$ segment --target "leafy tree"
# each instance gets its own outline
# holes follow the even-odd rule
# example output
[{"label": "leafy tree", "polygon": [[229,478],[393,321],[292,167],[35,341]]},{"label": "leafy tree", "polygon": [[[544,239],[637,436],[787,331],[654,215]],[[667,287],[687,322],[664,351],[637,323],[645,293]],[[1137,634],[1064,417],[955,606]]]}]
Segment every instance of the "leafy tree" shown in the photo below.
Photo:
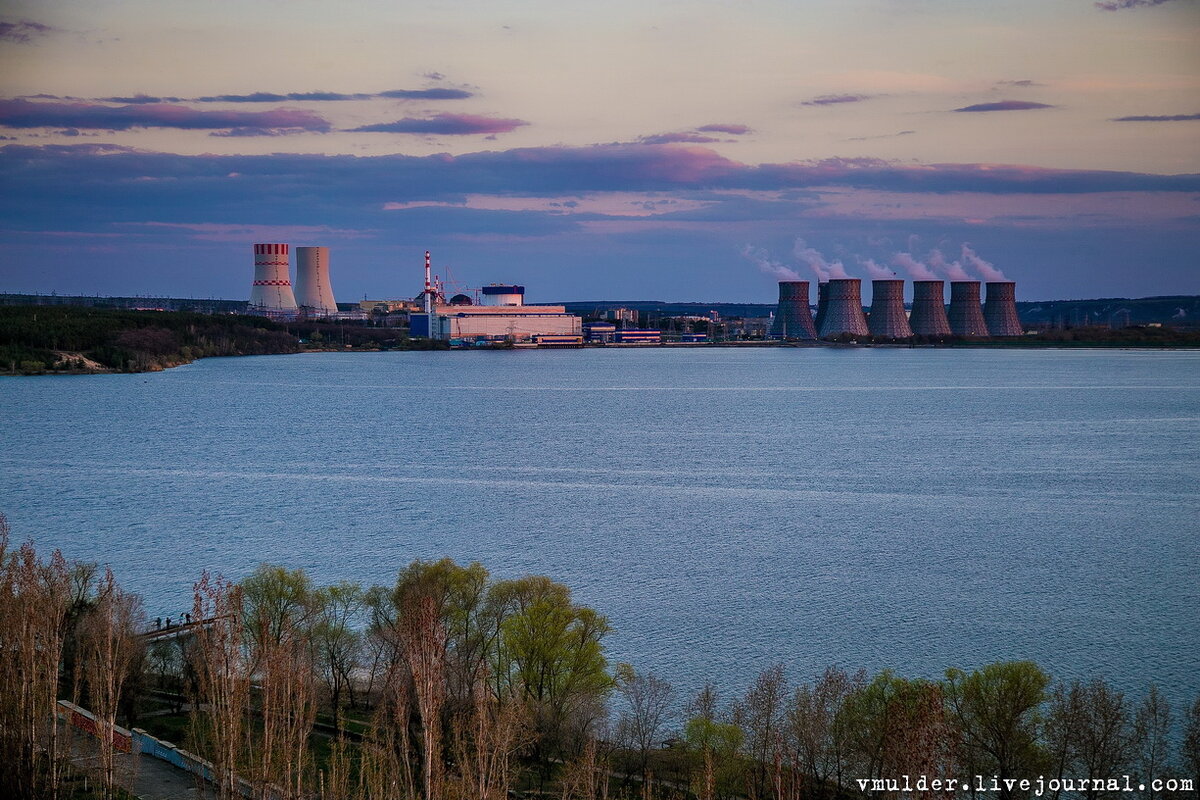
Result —
[{"label": "leafy tree", "polygon": [[314,605],[314,589],[311,580],[303,570],[289,570],[283,567],[263,563],[240,584],[245,631],[254,646],[259,648],[268,643],[278,645],[287,637],[304,634],[312,621]]},{"label": "leafy tree", "polygon": [[495,583],[487,595],[488,607],[499,621],[499,634],[493,654],[493,669],[498,698],[513,693],[528,704],[540,737],[534,755],[544,759],[549,751],[562,749],[570,732],[585,733],[602,713],[604,702],[613,686],[603,652],[602,639],[611,629],[605,617],[591,609],[572,602],[569,588],[540,575]]},{"label": "leafy tree", "polygon": [[992,663],[970,673],[957,669],[948,669],[944,686],[946,700],[966,753],[979,774],[995,774],[1001,781],[1000,800],[1010,800],[1014,790],[1003,785],[1003,779],[1036,775],[1044,756],[1037,742],[1041,720],[1038,712],[1044,701],[1050,678],[1032,661]]}]

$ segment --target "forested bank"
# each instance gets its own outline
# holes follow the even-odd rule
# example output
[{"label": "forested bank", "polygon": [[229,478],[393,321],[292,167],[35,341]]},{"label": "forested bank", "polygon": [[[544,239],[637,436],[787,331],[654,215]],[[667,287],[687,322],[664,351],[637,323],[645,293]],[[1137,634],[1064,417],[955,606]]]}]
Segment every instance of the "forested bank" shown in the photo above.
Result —
[{"label": "forested bank", "polygon": [[256,317],[175,312],[133,311],[79,307],[26,306],[0,308],[0,371],[18,374],[154,371],[186,363],[201,357],[293,353],[302,349],[296,337],[269,320]]},{"label": "forested bank", "polygon": [[[1137,781],[1195,776],[1200,766],[1200,701],[1172,710],[1158,686],[1129,697],[1101,679],[1058,681],[1032,662],[1001,662],[967,670],[952,669],[935,681],[837,668],[793,682],[779,666],[751,676],[717,676],[749,689],[727,696],[713,684],[685,695],[660,676],[607,660],[604,644],[613,631],[602,614],[574,601],[568,588],[543,576],[496,580],[480,565],[414,561],[389,586],[317,585],[302,571],[264,564],[239,584],[203,574],[195,584],[194,604],[185,620],[146,619],[140,601],[107,571],[13,545],[0,516],[0,653],[0,797],[58,797],[64,744],[48,721],[57,697],[91,709],[101,726],[139,727],[212,760],[222,799],[237,796],[236,776],[250,782],[255,797],[435,800],[498,800],[512,797],[802,800],[864,796],[857,780],[908,775],[1092,779],[1131,775]],[[117,782],[112,745],[101,738],[94,774],[103,787]],[[1149,785],[1138,797],[1152,800],[1196,795],[1156,791]],[[1081,795],[1091,800],[1123,794],[1090,788]],[[1025,797],[1031,792],[1000,788],[999,798]]]}]

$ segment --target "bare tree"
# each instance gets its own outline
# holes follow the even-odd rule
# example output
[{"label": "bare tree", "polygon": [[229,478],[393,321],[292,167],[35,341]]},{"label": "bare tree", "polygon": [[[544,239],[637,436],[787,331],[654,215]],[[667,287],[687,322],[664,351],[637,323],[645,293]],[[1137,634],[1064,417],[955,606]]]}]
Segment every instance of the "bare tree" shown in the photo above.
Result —
[{"label": "bare tree", "polygon": [[788,732],[792,747],[795,751],[798,769],[816,784],[810,794],[815,795],[831,788],[835,794],[842,780],[847,758],[844,724],[840,724],[845,702],[850,693],[865,684],[865,673],[861,672],[852,677],[846,671],[836,667],[830,667],[812,684],[803,685],[796,690],[787,714]]},{"label": "bare tree", "polygon": [[139,661],[142,644],[137,634],[144,618],[139,598],[122,590],[115,580],[111,569],[107,569],[99,585],[98,602],[83,622],[82,650],[84,662],[83,667],[92,711],[96,718],[99,747],[100,776],[105,798],[112,798],[117,787],[115,769],[116,743],[115,735],[116,719],[122,698],[122,691],[135,663]]},{"label": "bare tree", "polygon": [[752,800],[765,796],[768,786],[768,766],[774,762],[776,753],[782,746],[782,739],[786,699],[786,681],[782,665],[778,664],[761,672],[740,703],[735,707],[735,720],[741,724],[747,734],[745,745],[747,755],[752,761],[752,772],[747,787],[747,791]]},{"label": "bare tree", "polygon": [[670,683],[651,673],[637,673],[630,664],[618,664],[616,672],[617,690],[626,703],[617,722],[618,740],[639,753],[639,772],[646,780],[649,754],[664,726],[670,720],[673,691]]},{"label": "bare tree", "polygon": [[193,618],[207,621],[196,629],[192,651],[197,693],[192,704],[192,734],[196,744],[212,761],[219,800],[232,800],[239,797],[238,770],[245,763],[246,719],[250,706],[251,657],[243,647],[242,597],[240,588],[219,577],[214,577],[205,572],[195,587]]},{"label": "bare tree", "polygon": [[421,776],[424,800],[441,800],[441,786],[442,710],[446,694],[445,666],[446,650],[446,634],[433,598],[419,595],[415,600],[415,608],[408,609],[402,620],[404,652],[412,679],[417,708],[421,722],[422,736],[421,744],[422,758]]},{"label": "bare tree", "polygon": [[63,769],[56,726],[50,723],[57,703],[59,672],[67,626],[71,578],[65,561],[57,550],[46,563],[40,560],[28,542],[13,553],[9,549],[9,530],[6,519],[0,514],[0,654],[0,763],[0,796],[23,797],[57,797]]},{"label": "bare tree", "polygon": [[[1200,776],[1200,695],[1186,713],[1184,736],[1180,746],[1180,761],[1185,775]],[[1196,782],[1196,795],[1200,798],[1200,782]]]},{"label": "bare tree", "polygon": [[[1077,755],[1076,768],[1082,776],[1091,779],[1106,778],[1120,774],[1132,764],[1135,754],[1135,739],[1128,706],[1122,693],[1114,690],[1102,679],[1095,679],[1080,688],[1080,713],[1077,734]],[[1084,796],[1092,800],[1107,794],[1090,785]]]},{"label": "bare tree", "polygon": [[1141,778],[1148,788],[1145,795],[1148,800],[1156,800],[1161,793],[1153,788],[1153,779],[1162,777],[1167,769],[1171,723],[1171,714],[1169,704],[1156,685],[1152,684],[1147,695],[1137,710],[1134,722],[1134,729],[1137,747],[1136,757]]}]

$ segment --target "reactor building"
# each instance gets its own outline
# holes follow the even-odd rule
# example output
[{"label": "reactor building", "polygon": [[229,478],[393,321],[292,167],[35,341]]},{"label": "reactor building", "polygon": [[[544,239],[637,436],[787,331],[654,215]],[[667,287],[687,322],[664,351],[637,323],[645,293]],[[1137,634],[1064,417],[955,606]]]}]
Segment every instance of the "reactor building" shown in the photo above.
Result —
[{"label": "reactor building", "polygon": [[254,277],[249,302],[251,309],[269,313],[296,313],[298,309],[290,278],[289,261],[289,245],[280,243],[257,243],[253,245],[254,259]]},{"label": "reactor building", "polygon": [[582,343],[582,318],[567,313],[564,305],[524,305],[525,286],[510,284],[492,284],[482,287],[479,292],[480,303],[476,304],[469,296],[461,293],[445,302],[439,290],[440,284],[431,279],[430,254],[427,250],[425,264],[425,288],[422,294],[423,312],[410,315],[410,335],[450,341],[470,342],[532,342],[562,344]]},{"label": "reactor building", "polygon": [[771,332],[772,338],[813,340],[817,338],[811,310],[809,304],[809,281],[779,281],[779,298]]},{"label": "reactor building", "polygon": [[296,248],[296,274],[295,299],[298,306],[309,316],[321,317],[336,314],[338,310],[331,285],[329,274],[329,248],[322,246],[302,246]]}]

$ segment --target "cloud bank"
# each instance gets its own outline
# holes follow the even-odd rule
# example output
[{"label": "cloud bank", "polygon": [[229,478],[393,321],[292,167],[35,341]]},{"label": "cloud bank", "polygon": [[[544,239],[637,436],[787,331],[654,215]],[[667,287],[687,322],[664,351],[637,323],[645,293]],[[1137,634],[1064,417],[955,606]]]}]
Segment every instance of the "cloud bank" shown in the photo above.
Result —
[{"label": "cloud bank", "polygon": [[1056,107],[1051,105],[1029,101],[1004,100],[995,102],[977,104],[954,109],[957,112],[982,112],[1005,111],[1035,110]]}]

